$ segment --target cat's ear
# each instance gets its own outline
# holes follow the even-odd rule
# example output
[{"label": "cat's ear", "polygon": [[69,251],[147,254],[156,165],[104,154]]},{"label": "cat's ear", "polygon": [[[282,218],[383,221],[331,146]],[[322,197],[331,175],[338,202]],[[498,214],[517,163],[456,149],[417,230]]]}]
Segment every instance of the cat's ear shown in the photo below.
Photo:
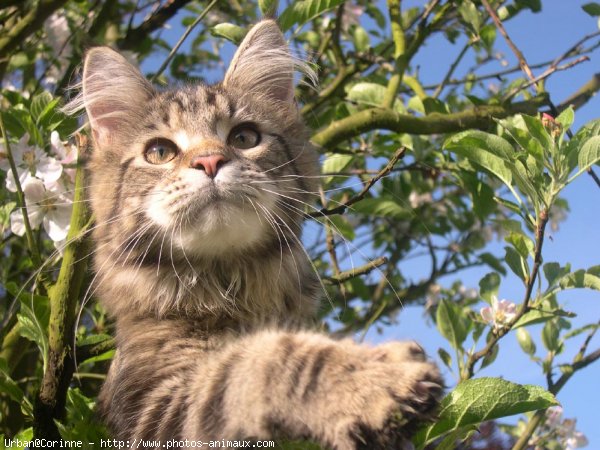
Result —
[{"label": "cat's ear", "polygon": [[290,52],[284,37],[275,21],[271,20],[264,20],[255,25],[247,34],[236,52],[224,79],[224,87],[234,86],[242,90],[259,96],[265,96],[272,100],[284,102],[292,102],[294,97],[293,79],[294,77],[295,61]]},{"label": "cat's ear", "polygon": [[81,101],[86,110],[94,136],[99,144],[108,144],[114,136],[128,129],[129,125],[138,121],[143,114],[145,104],[155,92],[152,86],[139,71],[120,54],[108,47],[95,47],[88,51],[85,58],[82,80],[82,88]]}]

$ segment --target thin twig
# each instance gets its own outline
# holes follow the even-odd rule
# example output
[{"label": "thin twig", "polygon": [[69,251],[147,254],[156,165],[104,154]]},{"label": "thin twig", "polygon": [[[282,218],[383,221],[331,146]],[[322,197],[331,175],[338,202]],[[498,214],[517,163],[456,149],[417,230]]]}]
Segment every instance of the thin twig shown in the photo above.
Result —
[{"label": "thin twig", "polygon": [[450,67],[441,83],[437,87],[432,95],[433,98],[438,98],[444,88],[450,79],[450,78],[456,69],[458,65],[470,47],[470,42],[465,44],[461,51],[455,60]]},{"label": "thin twig", "polygon": [[523,54],[514,43],[506,31],[500,19],[493,8],[490,5],[487,0],[482,0],[482,3],[487,11],[494,22],[496,26],[517,58],[519,62],[521,68],[530,80],[534,80],[534,76]]},{"label": "thin twig", "polygon": [[167,0],[164,5],[150,16],[150,17],[137,27],[129,31],[125,37],[118,42],[118,48],[125,50],[132,50],[139,46],[140,42],[153,32],[160,28],[182,8],[192,0]]},{"label": "thin twig", "polygon": [[185,40],[191,32],[214,6],[218,0],[212,0],[202,12],[191,25],[189,25],[179,40],[173,48],[163,63],[158,70],[151,79],[151,82],[153,82],[161,75],[177,52]]},{"label": "thin twig", "polygon": [[503,101],[507,101],[516,95],[523,90],[528,88],[547,78],[554,73],[560,71],[566,70],[571,68],[583,62],[587,62],[591,59],[587,56],[581,56],[575,60],[561,66],[556,66],[552,65],[546,70],[541,74],[525,83],[517,87],[510,92],[504,96]]},{"label": "thin twig", "polygon": [[388,174],[392,170],[394,166],[404,155],[406,151],[405,147],[398,149],[385,167],[376,175],[369,180],[360,192],[338,206],[332,209],[324,208],[318,211],[309,214],[310,217],[319,217],[338,214],[343,214],[346,210],[349,207],[355,203],[363,199],[376,182]]},{"label": "thin twig", "polygon": [[362,275],[370,273],[373,270],[387,263],[388,261],[387,257],[383,256],[370,261],[365,265],[341,272],[336,276],[331,276],[325,280],[333,284],[339,284],[356,277]]},{"label": "thin twig", "polygon": [[588,173],[599,187],[600,187],[600,179],[595,173],[592,167],[589,167],[587,171]]}]

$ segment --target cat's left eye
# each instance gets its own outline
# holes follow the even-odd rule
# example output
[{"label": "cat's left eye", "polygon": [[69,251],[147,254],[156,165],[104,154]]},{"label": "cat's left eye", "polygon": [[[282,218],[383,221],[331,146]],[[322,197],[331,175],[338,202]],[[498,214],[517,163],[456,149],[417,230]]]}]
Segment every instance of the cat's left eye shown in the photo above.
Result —
[{"label": "cat's left eye", "polygon": [[174,159],[179,152],[178,147],[171,141],[164,139],[160,139],[158,140],[154,140],[148,143],[144,152],[144,157],[147,162],[157,165],[167,163]]},{"label": "cat's left eye", "polygon": [[255,126],[252,124],[240,124],[232,129],[226,142],[233,147],[239,149],[249,149],[257,146],[260,142],[261,137]]}]

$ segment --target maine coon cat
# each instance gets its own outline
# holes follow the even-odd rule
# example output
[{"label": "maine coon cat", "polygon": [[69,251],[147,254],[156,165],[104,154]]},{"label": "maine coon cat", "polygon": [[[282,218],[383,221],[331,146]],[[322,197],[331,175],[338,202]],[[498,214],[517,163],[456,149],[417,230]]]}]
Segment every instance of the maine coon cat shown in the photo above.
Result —
[{"label": "maine coon cat", "polygon": [[416,343],[391,343],[373,348],[346,340],[335,340],[307,328],[316,309],[320,288],[300,244],[303,202],[310,202],[318,179],[318,159],[296,107],[293,94],[294,60],[276,23],[267,19],[253,27],[239,47],[222,83],[158,91],[118,53],[106,47],[92,48],[84,60],[82,96],[70,106],[86,108],[95,144],[90,164],[90,197],[97,224],[94,232],[96,281],[99,298],[116,323],[117,352],[100,397],[101,412],[116,439],[204,440],[236,439],[308,438],[335,450],[401,448],[419,421],[430,418],[443,389],[439,372]]}]

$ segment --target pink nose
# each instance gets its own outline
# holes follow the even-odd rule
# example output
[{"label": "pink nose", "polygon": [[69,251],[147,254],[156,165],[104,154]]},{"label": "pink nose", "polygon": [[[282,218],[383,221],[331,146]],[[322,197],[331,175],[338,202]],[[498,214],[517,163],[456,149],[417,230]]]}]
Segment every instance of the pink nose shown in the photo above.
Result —
[{"label": "pink nose", "polygon": [[192,159],[190,164],[192,168],[202,170],[211,178],[214,178],[219,170],[223,165],[229,161],[224,155],[218,154],[211,155],[203,156],[198,156]]}]

